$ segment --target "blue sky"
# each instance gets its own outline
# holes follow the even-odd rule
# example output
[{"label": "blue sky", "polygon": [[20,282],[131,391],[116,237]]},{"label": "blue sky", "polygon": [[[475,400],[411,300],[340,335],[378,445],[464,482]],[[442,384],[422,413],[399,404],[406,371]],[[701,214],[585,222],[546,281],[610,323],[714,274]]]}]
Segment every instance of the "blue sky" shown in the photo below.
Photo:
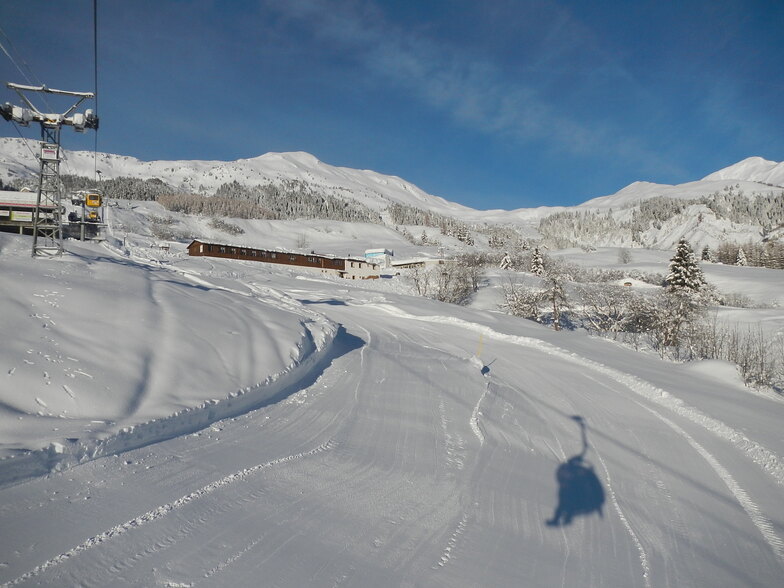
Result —
[{"label": "blue sky", "polygon": [[[723,0],[567,2],[435,0],[285,0],[233,1],[99,0],[98,149],[145,159],[235,159],[275,151],[308,151],[326,163],[398,175],[431,193],[478,209],[569,205],[614,192],[636,180],[670,183],[690,182],[751,155],[784,161],[784,2]],[[0,41],[16,62],[0,53],[0,81],[44,83],[56,89],[93,90],[92,1],[3,0],[0,4]],[[93,149],[94,138],[63,131],[64,147]],[[11,124],[0,120],[1,136],[19,136]],[[18,102],[17,96],[3,86],[0,101]],[[38,136],[31,127],[23,135]]]}]

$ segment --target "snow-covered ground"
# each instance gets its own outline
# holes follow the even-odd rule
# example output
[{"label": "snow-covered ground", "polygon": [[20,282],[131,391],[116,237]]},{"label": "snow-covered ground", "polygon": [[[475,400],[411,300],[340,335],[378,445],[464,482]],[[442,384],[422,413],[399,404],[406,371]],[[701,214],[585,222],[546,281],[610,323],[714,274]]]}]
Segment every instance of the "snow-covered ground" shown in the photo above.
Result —
[{"label": "snow-covered ground", "polygon": [[[734,586],[780,586],[784,569],[784,401],[778,396],[744,388],[734,367],[720,362],[675,364],[579,333],[559,332],[496,312],[497,289],[485,288],[468,309],[409,296],[401,279],[356,283],[254,263],[183,256],[182,245],[164,253],[153,238],[119,232],[106,244],[68,242],[63,259],[30,259],[30,238],[0,234],[0,452],[0,585],[52,586]],[[311,225],[268,223],[257,231],[296,241],[303,231],[310,247],[325,254],[344,247],[401,247],[400,256],[423,253],[377,226],[371,243],[367,227],[315,222]],[[707,265],[708,279],[762,302],[782,302],[782,272]],[[629,267],[664,274],[670,253],[634,250]],[[617,248],[592,252],[564,251],[566,258],[597,267],[617,267]]]}]

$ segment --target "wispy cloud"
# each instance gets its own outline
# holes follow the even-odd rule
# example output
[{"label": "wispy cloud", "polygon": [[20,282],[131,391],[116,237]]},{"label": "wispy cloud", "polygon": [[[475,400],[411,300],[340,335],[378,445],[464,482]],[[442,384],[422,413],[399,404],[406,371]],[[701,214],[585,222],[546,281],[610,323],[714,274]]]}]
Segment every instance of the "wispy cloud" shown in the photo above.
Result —
[{"label": "wispy cloud", "polygon": [[[596,47],[589,32],[562,10],[553,16],[548,32],[527,65],[535,81],[524,80],[519,70],[512,74],[486,57],[470,54],[466,49],[408,30],[389,20],[377,6],[370,2],[334,3],[321,0],[301,0],[288,2],[269,2],[267,8],[305,28],[315,41],[333,51],[347,55],[372,78],[399,87],[429,106],[447,114],[461,124],[487,134],[502,136],[524,143],[537,142],[549,150],[570,155],[594,156],[600,153],[645,167],[671,167],[666,161],[645,147],[641,140],[624,136],[623,131],[597,119],[581,120],[547,97],[552,76],[562,76],[564,68],[595,67],[599,75],[621,78],[629,76],[612,57],[603,55]],[[583,72],[578,77],[589,79]]]}]

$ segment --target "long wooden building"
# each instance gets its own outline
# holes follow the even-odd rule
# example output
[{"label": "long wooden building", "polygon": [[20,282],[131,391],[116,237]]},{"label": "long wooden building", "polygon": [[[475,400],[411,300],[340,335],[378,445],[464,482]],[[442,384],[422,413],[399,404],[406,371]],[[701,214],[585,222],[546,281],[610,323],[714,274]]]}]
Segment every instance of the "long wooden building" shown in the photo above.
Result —
[{"label": "long wooden building", "polygon": [[314,253],[306,254],[276,250],[269,250],[253,248],[245,246],[211,243],[199,240],[194,240],[188,246],[189,256],[204,256],[261,262],[305,268],[350,279],[361,279],[378,278],[380,270],[379,266],[362,259],[343,258],[319,255]]}]

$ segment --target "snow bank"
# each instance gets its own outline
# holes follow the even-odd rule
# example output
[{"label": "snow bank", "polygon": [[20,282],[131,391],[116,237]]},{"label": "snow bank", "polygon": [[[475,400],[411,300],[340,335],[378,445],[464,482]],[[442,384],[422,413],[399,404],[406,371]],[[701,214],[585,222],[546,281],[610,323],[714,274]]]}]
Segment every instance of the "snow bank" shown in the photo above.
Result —
[{"label": "snow bank", "polygon": [[71,253],[54,260],[31,259],[29,239],[0,235],[3,294],[0,304],[0,326],[6,335],[0,343],[0,387],[0,484],[111,453],[123,451],[202,428],[219,419],[249,411],[287,392],[295,383],[311,374],[332,352],[337,326],[293,299],[270,288],[229,289],[198,278],[116,256],[96,244],[69,245]]}]

